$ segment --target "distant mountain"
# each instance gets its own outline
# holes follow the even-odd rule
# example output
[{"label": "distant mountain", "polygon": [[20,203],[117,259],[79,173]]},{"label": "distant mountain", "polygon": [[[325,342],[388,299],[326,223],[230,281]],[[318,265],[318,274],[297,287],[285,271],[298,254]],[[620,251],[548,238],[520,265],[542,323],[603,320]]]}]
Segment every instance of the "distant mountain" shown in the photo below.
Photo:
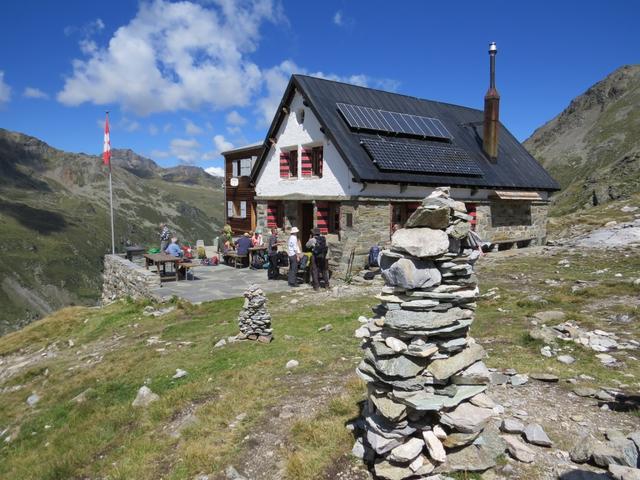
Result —
[{"label": "distant mountain", "polygon": [[611,200],[625,198],[640,190],[640,65],[628,65],[618,69],[574,99],[564,111],[534,132],[532,136],[524,142],[525,147],[540,161],[561,184],[563,190],[555,196],[552,213],[558,214],[569,213],[575,209],[605,203]]},{"label": "distant mountain", "polygon": [[[69,153],[53,148],[36,138],[0,128],[0,334],[24,324],[68,304],[90,304],[98,299],[101,287],[102,255],[110,250],[107,171],[100,157],[78,153]],[[222,224],[223,212],[222,178],[209,175],[200,167],[180,166],[166,169],[132,151],[114,149],[112,159],[117,249],[121,250],[128,241],[154,247],[158,242],[158,224],[165,220],[182,240],[194,243],[199,238],[210,243]]]}]

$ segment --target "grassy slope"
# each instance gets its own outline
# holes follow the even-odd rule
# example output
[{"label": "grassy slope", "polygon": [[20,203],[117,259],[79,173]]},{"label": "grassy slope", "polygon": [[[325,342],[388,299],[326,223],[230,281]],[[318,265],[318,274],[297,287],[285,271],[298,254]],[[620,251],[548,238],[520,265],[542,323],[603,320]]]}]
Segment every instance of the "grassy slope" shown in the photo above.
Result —
[{"label": "grassy slope", "polygon": [[[0,242],[2,257],[0,264],[0,277],[11,283],[0,285],[0,335],[17,327],[20,319],[23,324],[37,317],[42,302],[54,310],[70,304],[94,304],[100,296],[101,283],[102,255],[111,249],[108,210],[102,189],[93,198],[72,194],[49,179],[53,187],[51,192],[44,193],[38,191],[5,187],[0,192],[0,220],[3,224]],[[190,186],[165,182],[158,179],[142,181],[123,171],[116,176],[115,202],[116,234],[117,249],[127,240],[147,246],[157,246],[157,226],[160,221],[167,221],[182,232],[181,240],[194,244],[197,239],[204,239],[209,245],[217,233],[216,225],[221,225],[222,191],[200,186]],[[16,294],[16,286],[23,292],[27,291],[26,295]],[[25,296],[35,298],[31,301],[25,300]]]},{"label": "grassy slope", "polygon": [[[298,377],[330,374],[346,386],[343,395],[328,402],[323,411],[314,418],[297,422],[290,431],[286,467],[289,480],[324,478],[335,463],[347,461],[352,441],[343,424],[357,413],[363,385],[353,381],[353,367],[360,354],[357,340],[352,337],[357,315],[366,314],[374,301],[369,297],[335,299],[328,304],[310,306],[297,310],[279,297],[271,297],[276,341],[269,345],[239,343],[213,350],[215,340],[236,333],[235,319],[242,301],[230,300],[195,307],[179,305],[177,311],[156,319],[141,316],[143,304],[116,304],[104,309],[70,308],[0,339],[0,356],[23,354],[56,344],[58,351],[0,386],[25,385],[20,391],[1,394],[0,431],[8,426],[17,439],[0,445],[0,478],[57,478],[82,477],[191,479],[196,473],[216,473],[239,458],[244,437],[264,420],[261,416],[281,399],[305,394],[295,387]],[[640,269],[640,255],[635,251],[588,255],[578,252],[552,256],[522,255],[497,261],[488,258],[481,262],[479,270],[483,290],[498,286],[500,299],[481,301],[473,333],[489,351],[489,366],[514,367],[520,372],[549,371],[564,377],[587,373],[595,378],[593,385],[614,386],[616,381],[628,383],[628,372],[640,379],[640,363],[614,353],[625,363],[622,368],[605,368],[594,358],[594,352],[569,344],[564,349],[579,360],[569,367],[539,355],[540,346],[525,334],[530,325],[526,317],[539,310],[561,309],[581,325],[640,336],[640,324],[616,326],[605,321],[612,312],[639,315],[638,308],[623,299],[640,295],[640,288],[629,283]],[[195,404],[199,423],[185,430],[180,441],[165,435],[164,427]],[[144,380],[162,397],[146,411],[129,407]],[[78,406],[69,400],[87,388],[93,388],[92,400]],[[575,294],[570,291],[575,279],[599,282]],[[34,390],[43,398],[35,408],[28,407],[24,400]],[[291,375],[285,373],[284,364],[293,357],[301,364]],[[178,381],[170,379],[177,367],[186,369],[190,376]],[[235,430],[227,427],[242,411],[249,415]],[[525,299],[534,292],[548,301],[545,305]],[[322,334],[316,329],[330,321],[334,329]],[[557,267],[558,260],[568,257],[571,268]],[[561,282],[560,286],[548,286],[543,280],[551,278]],[[152,335],[167,343],[146,345]],[[605,276],[594,272],[604,267],[610,270]],[[179,346],[184,341],[194,342],[192,346]],[[68,347],[67,339],[73,339],[75,347]]]}]

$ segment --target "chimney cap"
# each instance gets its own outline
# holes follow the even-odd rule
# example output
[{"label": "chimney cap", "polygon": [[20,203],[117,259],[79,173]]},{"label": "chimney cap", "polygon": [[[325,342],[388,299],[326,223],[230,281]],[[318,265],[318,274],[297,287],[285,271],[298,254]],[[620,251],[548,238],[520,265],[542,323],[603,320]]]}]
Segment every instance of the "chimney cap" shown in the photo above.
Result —
[{"label": "chimney cap", "polygon": [[496,42],[490,42],[489,49],[489,53],[492,54],[497,54],[497,47]]}]

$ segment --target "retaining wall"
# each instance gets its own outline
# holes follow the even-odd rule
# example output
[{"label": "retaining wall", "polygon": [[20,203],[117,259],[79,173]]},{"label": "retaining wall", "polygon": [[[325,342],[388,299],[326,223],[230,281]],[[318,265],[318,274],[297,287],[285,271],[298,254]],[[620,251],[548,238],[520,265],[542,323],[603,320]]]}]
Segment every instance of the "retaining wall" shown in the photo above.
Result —
[{"label": "retaining wall", "polygon": [[130,297],[135,299],[150,298],[154,298],[152,291],[161,286],[158,274],[133,263],[122,256],[116,255],[105,255],[104,260],[103,286],[102,293],[102,301],[107,302],[122,298]]}]

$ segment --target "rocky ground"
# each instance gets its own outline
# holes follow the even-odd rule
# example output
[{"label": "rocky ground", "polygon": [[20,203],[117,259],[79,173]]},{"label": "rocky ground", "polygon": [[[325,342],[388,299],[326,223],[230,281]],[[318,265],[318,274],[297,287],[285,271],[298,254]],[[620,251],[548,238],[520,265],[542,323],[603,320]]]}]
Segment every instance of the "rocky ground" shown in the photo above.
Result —
[{"label": "rocky ground", "polygon": [[[243,479],[371,479],[370,473],[349,452],[354,438],[349,429],[364,393],[353,371],[363,355],[347,337],[358,326],[357,315],[371,315],[363,303],[348,305],[349,299],[372,297],[381,290],[379,278],[373,284],[356,277],[353,283],[315,294],[305,288],[292,294],[270,296],[269,311],[274,319],[274,342],[254,348],[245,343],[212,347],[221,339],[237,332],[236,318],[242,303],[226,302],[223,307],[146,307],[128,306],[119,321],[114,311],[79,309],[64,313],[75,322],[69,326],[60,315],[38,329],[36,324],[25,332],[29,340],[20,349],[0,344],[0,397],[7,409],[0,417],[1,455],[14,465],[13,445],[22,445],[23,456],[35,447],[32,464],[55,461],[50,452],[56,442],[63,447],[67,419],[45,412],[49,406],[57,411],[63,406],[52,401],[58,396],[65,401],[64,409],[76,410],[76,403],[107,412],[116,399],[123,398],[118,420],[106,416],[108,423],[126,428],[120,434],[129,451],[145,452],[141,443],[151,428],[163,455],[136,463],[148,467],[135,478],[167,478],[172,471],[176,478]],[[640,341],[640,249],[628,246],[605,250],[575,246],[558,246],[501,252],[482,257],[476,265],[482,296],[472,334],[489,354],[487,365],[496,370],[488,394],[497,405],[493,424],[499,428],[504,420],[539,424],[551,440],[552,447],[532,446],[520,435],[512,435],[533,452],[533,463],[520,462],[506,452],[496,468],[481,474],[456,474],[453,478],[518,479],[603,479],[612,477],[592,460],[600,457],[610,437],[619,446],[629,444],[621,437],[639,429],[640,353],[635,342]],[[94,441],[96,463],[92,470],[68,470],[83,478],[102,478],[117,473],[130,476],[124,450]],[[130,412],[130,405],[143,381],[159,398],[146,407],[152,416]],[[109,388],[109,377],[130,383],[126,395]],[[592,459],[585,463],[571,461],[587,454],[575,451],[578,445],[588,445]],[[180,468],[186,462],[202,473],[186,475]],[[558,382],[544,382],[534,378],[541,373],[558,378]],[[255,357],[256,369],[245,358],[245,350]],[[286,369],[284,363],[296,359],[301,366]],[[100,379],[88,385],[83,379],[95,374]],[[80,443],[87,441],[80,430],[73,435]],[[32,419],[42,410],[42,421]],[[183,378],[176,368],[189,372]],[[83,415],[93,408],[82,406]]]}]

